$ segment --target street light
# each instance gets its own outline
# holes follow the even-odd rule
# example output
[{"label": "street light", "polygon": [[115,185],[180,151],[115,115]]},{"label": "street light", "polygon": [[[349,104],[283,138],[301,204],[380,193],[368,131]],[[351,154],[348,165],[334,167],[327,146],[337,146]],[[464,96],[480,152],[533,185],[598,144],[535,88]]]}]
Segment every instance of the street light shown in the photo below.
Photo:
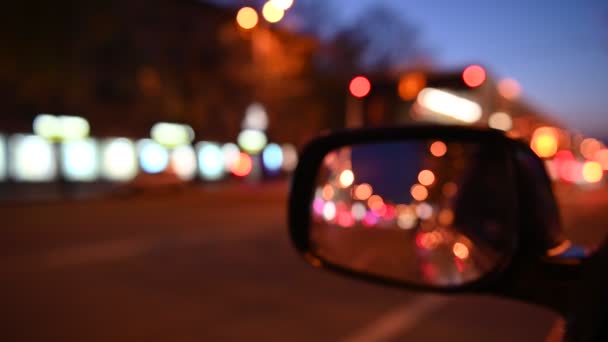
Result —
[{"label": "street light", "polygon": [[272,2],[275,7],[284,11],[288,10],[292,6],[294,1],[292,0],[270,0],[270,2]]},{"label": "street light", "polygon": [[280,21],[284,16],[284,10],[277,7],[276,6],[273,2],[274,1],[269,1],[263,6],[262,13],[263,17],[270,23],[276,23]]},{"label": "street light", "polygon": [[254,28],[257,24],[259,19],[256,10],[250,7],[242,7],[237,13],[236,20],[238,25],[243,29],[248,30]]}]

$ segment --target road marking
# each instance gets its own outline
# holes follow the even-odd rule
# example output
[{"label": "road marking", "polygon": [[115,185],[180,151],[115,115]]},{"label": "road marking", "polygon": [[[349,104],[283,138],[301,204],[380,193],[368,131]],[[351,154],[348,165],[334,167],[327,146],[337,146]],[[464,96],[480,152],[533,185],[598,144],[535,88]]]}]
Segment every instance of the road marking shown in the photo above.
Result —
[{"label": "road marking", "polygon": [[356,332],[343,340],[346,342],[355,342],[384,341],[394,339],[403,334],[416,325],[417,323],[448,302],[451,299],[441,296],[425,295],[416,298],[406,304],[384,314],[376,320],[366,327]]}]

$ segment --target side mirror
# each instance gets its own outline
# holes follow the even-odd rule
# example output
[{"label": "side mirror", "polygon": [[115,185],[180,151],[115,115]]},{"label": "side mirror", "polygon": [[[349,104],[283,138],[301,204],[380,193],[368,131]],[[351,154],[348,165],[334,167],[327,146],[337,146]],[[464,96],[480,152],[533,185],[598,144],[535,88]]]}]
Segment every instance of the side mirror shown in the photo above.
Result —
[{"label": "side mirror", "polygon": [[514,282],[514,267],[540,260],[564,246],[557,207],[543,163],[524,143],[507,138],[499,131],[447,126],[417,126],[343,131],[315,139],[303,151],[293,179],[289,202],[289,229],[294,246],[312,265],[367,279],[413,288],[448,292],[493,288],[497,279],[507,277]]}]

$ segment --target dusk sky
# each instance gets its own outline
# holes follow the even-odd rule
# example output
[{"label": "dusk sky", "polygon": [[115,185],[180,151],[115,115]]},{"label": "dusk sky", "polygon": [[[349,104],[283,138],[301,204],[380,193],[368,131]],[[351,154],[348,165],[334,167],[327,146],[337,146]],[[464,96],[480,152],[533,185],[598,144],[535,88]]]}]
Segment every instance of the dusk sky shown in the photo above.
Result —
[{"label": "dusk sky", "polygon": [[421,42],[432,51],[435,60],[441,68],[458,67],[472,63],[478,63],[487,67],[495,77],[514,77],[521,83],[526,99],[569,127],[591,134],[608,137],[608,2],[601,0],[562,1],[546,0],[515,0],[498,2],[481,0],[456,1],[452,0],[360,0],[356,1],[339,0],[345,4],[341,20],[349,21],[368,6],[378,1],[382,1],[399,12],[421,30]]}]

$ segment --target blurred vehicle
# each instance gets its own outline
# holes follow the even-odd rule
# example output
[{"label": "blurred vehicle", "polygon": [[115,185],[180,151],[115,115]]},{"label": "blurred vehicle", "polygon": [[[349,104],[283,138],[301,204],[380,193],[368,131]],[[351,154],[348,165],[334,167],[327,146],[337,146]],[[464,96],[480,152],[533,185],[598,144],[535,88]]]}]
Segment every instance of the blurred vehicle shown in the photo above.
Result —
[{"label": "blurred vehicle", "polygon": [[457,126],[432,126],[348,130],[325,136],[311,142],[304,150],[294,176],[289,201],[289,229],[294,246],[311,265],[351,276],[404,288],[442,293],[480,293],[500,296],[543,306],[561,314],[564,320],[551,338],[573,341],[606,341],[608,337],[605,269],[608,259],[608,245],[593,249],[575,245],[564,237],[557,206],[543,161],[523,142],[509,138],[499,131]]}]

